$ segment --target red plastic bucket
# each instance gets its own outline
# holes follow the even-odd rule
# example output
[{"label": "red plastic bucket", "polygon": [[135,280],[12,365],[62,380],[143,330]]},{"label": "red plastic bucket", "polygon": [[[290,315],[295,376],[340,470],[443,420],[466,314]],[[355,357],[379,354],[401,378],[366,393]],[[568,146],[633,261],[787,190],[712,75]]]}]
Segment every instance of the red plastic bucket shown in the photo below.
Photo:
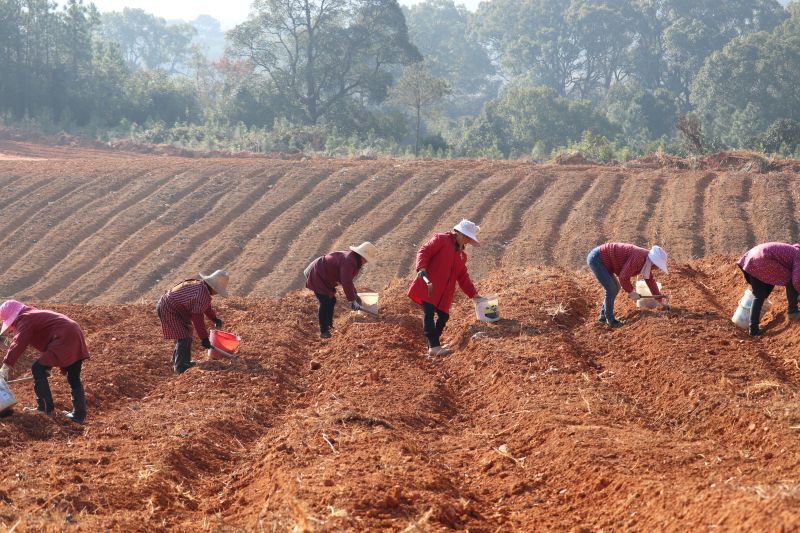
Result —
[{"label": "red plastic bucket", "polygon": [[213,359],[224,359],[226,354],[231,355],[237,351],[240,345],[241,338],[235,334],[219,330],[212,329],[210,332],[209,338],[212,348],[208,350],[208,355]]}]

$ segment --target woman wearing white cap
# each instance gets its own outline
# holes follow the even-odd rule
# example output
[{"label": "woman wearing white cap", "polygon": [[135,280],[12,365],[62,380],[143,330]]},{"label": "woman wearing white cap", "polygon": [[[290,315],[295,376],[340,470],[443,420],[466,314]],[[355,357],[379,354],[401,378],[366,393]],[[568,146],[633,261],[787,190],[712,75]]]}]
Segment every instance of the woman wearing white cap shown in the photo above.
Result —
[{"label": "woman wearing white cap", "polygon": [[319,302],[319,310],[318,314],[321,338],[330,338],[336,300],[336,287],[341,284],[347,299],[351,303],[351,307],[356,310],[360,309],[361,301],[354,285],[354,280],[365,263],[374,263],[377,259],[377,248],[370,242],[365,242],[358,246],[350,246],[348,251],[335,251],[314,260],[304,271],[306,278],[306,287],[314,292]]},{"label": "woman wearing white cap", "polygon": [[667,254],[660,246],[653,246],[649,251],[631,244],[621,243],[606,243],[593,249],[587,257],[587,263],[594,274],[605,290],[605,297],[598,321],[607,324],[612,327],[618,327],[624,324],[614,316],[614,303],[621,285],[633,302],[641,297],[635,290],[630,279],[638,275],[642,276],[651,292],[661,306],[666,308],[666,303],[660,293],[652,271],[653,265],[667,274]]},{"label": "woman wearing white cap", "polygon": [[172,359],[174,371],[179,375],[195,365],[191,360],[192,324],[201,340],[201,345],[205,348],[211,348],[208,332],[205,325],[204,316],[211,320],[218,329],[222,327],[222,323],[211,306],[212,296],[218,294],[224,297],[228,297],[227,288],[230,276],[224,271],[218,270],[209,276],[199,274],[199,279],[190,279],[182,281],[163,294],[157,303],[156,311],[161,323],[164,337],[176,341]]},{"label": "woman wearing white cap", "polygon": [[416,266],[417,276],[406,294],[423,308],[423,326],[428,345],[429,355],[446,355],[450,352],[441,345],[441,335],[449,318],[449,312],[455,292],[456,282],[469,298],[476,299],[480,298],[469,276],[466,264],[467,256],[465,249],[467,244],[478,245],[477,233],[481,228],[469,220],[463,219],[450,231],[436,234],[419,249],[416,258]]}]

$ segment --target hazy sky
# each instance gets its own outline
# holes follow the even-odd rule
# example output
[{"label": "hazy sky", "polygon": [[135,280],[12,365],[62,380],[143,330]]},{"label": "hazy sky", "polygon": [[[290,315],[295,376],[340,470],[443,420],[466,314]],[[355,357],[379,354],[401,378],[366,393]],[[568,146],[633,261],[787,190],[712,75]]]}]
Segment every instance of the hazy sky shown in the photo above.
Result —
[{"label": "hazy sky", "polygon": [[[223,28],[227,29],[246,19],[252,0],[84,0],[86,4],[93,2],[101,12],[110,11],[121,11],[124,7],[139,8],[158,16],[168,19],[182,19],[188,21],[195,19],[199,14],[207,14],[221,21]],[[473,11],[481,0],[456,0],[455,4],[463,4]],[[413,5],[421,0],[400,0],[401,5]]]}]

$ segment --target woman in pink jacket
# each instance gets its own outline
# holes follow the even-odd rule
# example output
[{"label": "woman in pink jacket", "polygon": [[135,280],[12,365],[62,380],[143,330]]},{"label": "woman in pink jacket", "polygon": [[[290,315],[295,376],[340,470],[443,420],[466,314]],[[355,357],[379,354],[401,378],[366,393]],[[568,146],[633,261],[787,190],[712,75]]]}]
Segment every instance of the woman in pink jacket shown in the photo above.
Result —
[{"label": "woman in pink jacket", "polygon": [[776,242],[769,242],[757,246],[748,251],[739,261],[738,265],[742,271],[747,282],[751,285],[754,297],[750,316],[749,335],[754,336],[760,335],[761,331],[759,325],[761,312],[763,304],[776,285],[785,286],[788,303],[788,315],[791,320],[800,320],[800,312],[798,312],[798,291],[800,291],[800,245],[793,245]]},{"label": "woman in pink jacket", "polygon": [[67,418],[79,424],[84,424],[87,412],[84,390],[80,377],[83,360],[90,357],[82,330],[78,324],[63,314],[51,311],[37,309],[14,300],[7,300],[0,306],[1,336],[9,331],[13,332],[12,342],[0,368],[0,377],[5,380],[9,378],[10,368],[14,366],[27,347],[31,346],[41,352],[41,356],[33,363],[34,390],[37,398],[37,410],[51,416],[55,408],[48,380],[49,370],[56,366],[66,375],[71,391],[73,411],[63,413]]},{"label": "woman in pink jacket", "polygon": [[607,324],[611,327],[618,327],[624,324],[614,316],[614,303],[621,286],[633,301],[637,301],[641,297],[634,289],[631,279],[639,275],[643,277],[651,293],[662,306],[666,307],[664,300],[661,296],[655,279],[652,270],[653,265],[667,274],[667,253],[659,246],[653,246],[649,251],[631,244],[621,243],[606,243],[593,249],[587,257],[587,264],[605,290],[605,295],[598,322]]},{"label": "woman in pink jacket", "polygon": [[346,298],[351,304],[352,310],[359,310],[362,303],[354,285],[354,281],[366,263],[374,263],[377,259],[377,248],[371,243],[367,241],[358,246],[350,246],[348,251],[336,251],[320,257],[311,262],[304,271],[306,278],[306,287],[314,292],[319,302],[318,318],[320,329],[320,338],[327,339],[331,337],[336,299],[336,287],[341,284]]},{"label": "woman in pink jacket", "polygon": [[477,233],[480,228],[471,221],[464,219],[449,232],[436,234],[418,250],[416,261],[417,276],[406,294],[423,308],[423,326],[428,345],[429,355],[445,355],[450,354],[446,346],[441,346],[440,338],[449,318],[449,312],[455,292],[456,282],[469,298],[480,299],[467,271],[465,248],[467,244],[478,245]]}]

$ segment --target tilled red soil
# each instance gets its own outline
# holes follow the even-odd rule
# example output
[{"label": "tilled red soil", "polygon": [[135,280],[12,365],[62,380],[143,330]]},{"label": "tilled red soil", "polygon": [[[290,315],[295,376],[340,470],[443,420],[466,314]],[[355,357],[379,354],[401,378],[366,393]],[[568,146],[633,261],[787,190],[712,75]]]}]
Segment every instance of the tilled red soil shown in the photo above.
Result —
[{"label": "tilled red soil", "polygon": [[0,248],[0,296],[66,303],[116,304],[152,301],[175,281],[223,267],[232,273],[231,291],[239,297],[279,296],[302,287],[302,268],[320,254],[371,239],[379,247],[381,263],[367,268],[362,279],[379,290],[412,272],[416,250],[436,231],[448,230],[464,216],[480,223],[483,247],[470,252],[470,269],[477,280],[502,267],[541,265],[581,268],[591,247],[608,240],[662,245],[674,260],[685,261],[716,254],[738,255],[761,241],[800,241],[798,162],[769,162],[752,154],[718,154],[692,163],[651,157],[622,166],[556,165],[479,160],[435,161],[386,159],[371,161],[317,159],[296,161],[249,157],[184,157],[144,155],[97,146],[37,145],[4,138],[0,129]]},{"label": "tilled red soil", "polygon": [[[745,286],[732,256],[676,265],[662,281],[674,307],[670,312],[640,311],[621,297],[618,312],[628,323],[615,331],[594,322],[601,290],[586,271],[575,273],[555,268],[506,267],[478,283],[481,293],[499,293],[502,320],[494,324],[476,323],[470,301],[459,295],[444,340],[455,348],[452,356],[432,359],[424,355],[419,311],[404,295],[406,281],[393,281],[381,296],[381,317],[376,320],[338,309],[333,339],[321,342],[316,335],[316,300],[306,290],[275,299],[217,300],[226,327],[244,336],[240,362],[213,362],[197,351],[199,366],[178,377],[169,368],[170,344],[162,339],[151,305],[56,305],[83,325],[93,357],[83,368],[91,416],[84,427],[20,411],[0,421],[4,468],[0,472],[0,523],[17,531],[105,530],[332,531],[459,529],[473,531],[546,530],[794,530],[799,522],[800,404],[798,400],[800,325],[787,321],[784,293],[775,291],[764,337],[753,341],[728,321]],[[57,408],[69,409],[68,388],[62,376],[51,377]],[[22,404],[33,403],[30,383],[15,386]],[[25,373],[34,354],[28,354],[15,371]]]}]

